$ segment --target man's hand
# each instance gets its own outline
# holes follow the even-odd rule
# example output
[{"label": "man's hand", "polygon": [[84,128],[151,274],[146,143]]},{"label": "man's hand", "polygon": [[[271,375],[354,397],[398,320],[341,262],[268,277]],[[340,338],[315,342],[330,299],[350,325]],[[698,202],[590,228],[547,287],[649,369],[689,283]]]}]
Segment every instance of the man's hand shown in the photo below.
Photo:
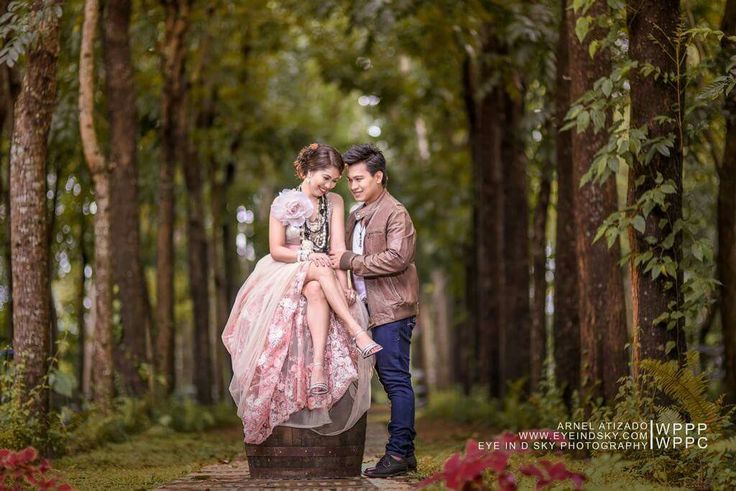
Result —
[{"label": "man's hand", "polygon": [[333,268],[337,270],[340,269],[340,260],[344,252],[345,251],[339,251],[335,252],[330,252],[329,254],[331,262]]},{"label": "man's hand", "polygon": [[357,294],[355,290],[351,289],[347,289],[345,292],[345,297],[348,304],[350,306],[354,304],[357,298]]}]

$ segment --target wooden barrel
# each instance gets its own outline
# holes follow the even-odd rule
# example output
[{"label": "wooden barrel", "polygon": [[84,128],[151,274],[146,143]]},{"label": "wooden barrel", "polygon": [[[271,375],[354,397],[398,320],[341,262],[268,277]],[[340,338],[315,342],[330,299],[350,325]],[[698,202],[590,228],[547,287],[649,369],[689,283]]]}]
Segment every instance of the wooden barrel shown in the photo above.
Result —
[{"label": "wooden barrel", "polygon": [[355,477],[360,476],[365,443],[366,421],[366,414],[349,430],[334,436],[322,436],[308,429],[285,427],[276,427],[271,436],[259,445],[246,444],[245,448],[251,477],[256,479],[267,478]]}]

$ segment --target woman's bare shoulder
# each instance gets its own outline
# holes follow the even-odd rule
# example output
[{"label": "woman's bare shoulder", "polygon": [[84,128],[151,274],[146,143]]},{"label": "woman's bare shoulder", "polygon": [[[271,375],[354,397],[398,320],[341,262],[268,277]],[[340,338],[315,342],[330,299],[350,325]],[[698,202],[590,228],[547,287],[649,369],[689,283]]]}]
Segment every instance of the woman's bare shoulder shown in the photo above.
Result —
[{"label": "woman's bare shoulder", "polygon": [[334,205],[344,206],[344,200],[342,196],[340,194],[332,192],[329,192],[327,196],[328,196],[328,200]]}]

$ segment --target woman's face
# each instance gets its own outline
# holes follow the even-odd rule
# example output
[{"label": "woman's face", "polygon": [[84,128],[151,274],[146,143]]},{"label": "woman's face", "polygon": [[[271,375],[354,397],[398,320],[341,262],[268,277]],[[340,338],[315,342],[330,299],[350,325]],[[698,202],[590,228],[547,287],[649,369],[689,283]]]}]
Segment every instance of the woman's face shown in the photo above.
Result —
[{"label": "woman's face", "polygon": [[317,197],[324,195],[330,191],[335,187],[341,176],[337,169],[331,166],[326,168],[317,170],[310,173],[308,177],[308,182],[314,196]]}]

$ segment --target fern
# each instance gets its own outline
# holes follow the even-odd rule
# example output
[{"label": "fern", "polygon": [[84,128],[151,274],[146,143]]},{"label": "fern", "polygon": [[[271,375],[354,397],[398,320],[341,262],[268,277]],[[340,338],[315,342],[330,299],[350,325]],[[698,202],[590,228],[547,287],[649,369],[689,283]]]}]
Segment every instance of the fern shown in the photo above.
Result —
[{"label": "fern", "polygon": [[712,427],[721,421],[723,408],[719,400],[710,401],[707,395],[709,381],[705,373],[695,373],[693,356],[688,356],[688,363],[681,368],[676,360],[665,362],[654,360],[644,360],[641,364],[642,369],[650,373],[653,377],[652,382],[655,388],[671,398],[682,410],[686,412],[692,422],[699,423],[705,423]]},{"label": "fern", "polygon": [[732,453],[736,453],[736,435],[729,438],[717,441],[713,443],[709,443],[707,449],[708,453],[724,453],[728,452]]}]

